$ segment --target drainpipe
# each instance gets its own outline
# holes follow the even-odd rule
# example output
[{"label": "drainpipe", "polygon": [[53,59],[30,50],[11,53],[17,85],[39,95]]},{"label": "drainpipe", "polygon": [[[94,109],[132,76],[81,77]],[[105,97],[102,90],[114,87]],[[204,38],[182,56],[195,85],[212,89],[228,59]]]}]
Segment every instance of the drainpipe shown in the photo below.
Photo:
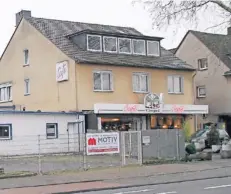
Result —
[{"label": "drainpipe", "polygon": [[[195,89],[195,84],[194,79],[197,73],[197,71],[195,71],[192,76],[192,81],[193,79],[192,85],[193,89],[192,87],[193,95],[193,103],[194,105],[196,101],[195,98],[196,100]],[[195,115],[194,118],[195,118],[194,121],[194,126],[197,132],[197,115]]]}]

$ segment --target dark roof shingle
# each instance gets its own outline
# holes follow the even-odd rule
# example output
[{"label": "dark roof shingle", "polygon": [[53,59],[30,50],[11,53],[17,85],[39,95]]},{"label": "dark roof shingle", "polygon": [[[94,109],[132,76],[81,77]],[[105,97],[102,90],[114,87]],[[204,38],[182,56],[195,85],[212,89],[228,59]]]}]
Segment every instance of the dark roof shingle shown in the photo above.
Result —
[{"label": "dark roof shingle", "polygon": [[147,67],[168,69],[195,70],[192,66],[187,64],[178,58],[174,56],[171,52],[161,47],[161,57],[140,56],[117,54],[113,54],[102,52],[103,53],[86,51],[81,49],[66,36],[80,31],[87,30],[102,31],[112,33],[124,33],[130,35],[143,36],[140,32],[133,28],[125,27],[121,27],[105,25],[84,23],[67,21],[39,18],[31,17],[29,18],[25,18],[26,20],[46,37],[63,52],[68,56],[73,59],[80,63],[106,64],[126,66],[132,66]]}]

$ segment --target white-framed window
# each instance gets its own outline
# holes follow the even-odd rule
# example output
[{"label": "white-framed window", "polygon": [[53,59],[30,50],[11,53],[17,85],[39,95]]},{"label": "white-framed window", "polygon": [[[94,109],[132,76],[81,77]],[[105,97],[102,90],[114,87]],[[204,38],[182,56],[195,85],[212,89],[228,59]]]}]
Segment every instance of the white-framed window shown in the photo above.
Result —
[{"label": "white-framed window", "polygon": [[24,66],[25,66],[29,65],[29,51],[30,50],[26,49],[24,51]]},{"label": "white-framed window", "polygon": [[110,71],[94,71],[93,74],[94,87],[94,91],[112,91],[113,89],[113,79],[112,72]]},{"label": "white-framed window", "polygon": [[87,35],[87,50],[92,51],[102,51],[102,37],[99,35]]},{"label": "white-framed window", "polygon": [[25,89],[24,94],[25,95],[29,95],[30,93],[30,79],[25,79],[24,82],[24,91]]},{"label": "white-framed window", "polygon": [[103,47],[105,52],[116,53],[117,51],[117,39],[116,37],[112,37],[104,36],[103,39]]},{"label": "white-framed window", "polygon": [[131,39],[125,38],[118,38],[118,47],[119,53],[127,54],[131,54],[131,46],[132,48],[131,43]]},{"label": "white-framed window", "polygon": [[47,139],[54,139],[58,138],[58,124],[56,123],[47,123],[46,126],[46,135]]},{"label": "white-framed window", "polygon": [[147,41],[147,55],[152,56],[160,56],[160,46],[158,41]]},{"label": "white-framed window", "polygon": [[207,58],[200,58],[202,59],[198,59],[198,69],[200,70],[204,70],[208,69],[208,62]]},{"label": "white-framed window", "polygon": [[184,78],[182,76],[172,75],[173,76],[168,76],[168,93],[173,94],[179,94],[183,93],[183,91],[184,85],[183,87],[184,82]]},{"label": "white-framed window", "polygon": [[6,83],[4,84],[0,84],[0,102],[7,102],[12,100],[12,84],[10,83]]},{"label": "white-framed window", "polygon": [[132,45],[133,49],[133,54],[141,55],[145,55],[146,51],[145,46],[145,40],[137,40],[133,39],[132,42],[133,47]]},{"label": "white-framed window", "polygon": [[8,140],[12,139],[12,125],[10,124],[0,124],[0,140]]},{"label": "white-framed window", "polygon": [[197,89],[197,96],[198,98],[202,98],[206,97],[206,90],[205,86],[198,86]]},{"label": "white-framed window", "polygon": [[137,73],[133,73],[132,81],[133,85],[133,92],[144,93],[148,93],[149,91],[149,75],[148,73],[144,73],[136,72]]}]

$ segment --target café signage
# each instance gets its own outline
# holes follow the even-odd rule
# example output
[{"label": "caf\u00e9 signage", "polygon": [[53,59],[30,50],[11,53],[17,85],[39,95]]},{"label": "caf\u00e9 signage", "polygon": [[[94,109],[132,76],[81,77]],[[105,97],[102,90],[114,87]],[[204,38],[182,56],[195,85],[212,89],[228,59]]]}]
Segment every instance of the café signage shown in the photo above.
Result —
[{"label": "caf\u00e9 signage", "polygon": [[63,62],[58,62],[56,65],[56,80],[57,82],[66,81],[68,80],[68,61],[61,61]]},{"label": "caf\u00e9 signage", "polygon": [[161,99],[159,95],[152,93],[147,94],[144,98],[144,105],[147,112],[150,112],[157,113],[161,112],[161,103],[162,105]]}]

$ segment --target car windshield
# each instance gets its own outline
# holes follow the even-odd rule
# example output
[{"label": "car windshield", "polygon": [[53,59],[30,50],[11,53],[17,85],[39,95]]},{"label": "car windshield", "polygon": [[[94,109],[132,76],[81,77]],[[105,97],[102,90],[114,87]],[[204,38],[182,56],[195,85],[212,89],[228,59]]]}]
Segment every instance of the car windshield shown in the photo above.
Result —
[{"label": "car windshield", "polygon": [[201,129],[197,131],[191,136],[191,138],[195,138],[200,137],[203,133],[207,131],[209,129]]}]

